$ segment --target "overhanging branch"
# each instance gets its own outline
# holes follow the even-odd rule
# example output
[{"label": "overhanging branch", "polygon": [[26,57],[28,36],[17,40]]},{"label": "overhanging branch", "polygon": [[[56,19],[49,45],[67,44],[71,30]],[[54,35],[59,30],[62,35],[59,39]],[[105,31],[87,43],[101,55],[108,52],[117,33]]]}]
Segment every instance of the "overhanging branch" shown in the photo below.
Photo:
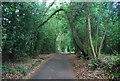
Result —
[{"label": "overhanging branch", "polygon": [[53,16],[58,12],[61,11],[66,11],[63,9],[59,9],[57,10],[51,15],[42,23],[37,26],[37,28],[41,27],[43,25]]}]

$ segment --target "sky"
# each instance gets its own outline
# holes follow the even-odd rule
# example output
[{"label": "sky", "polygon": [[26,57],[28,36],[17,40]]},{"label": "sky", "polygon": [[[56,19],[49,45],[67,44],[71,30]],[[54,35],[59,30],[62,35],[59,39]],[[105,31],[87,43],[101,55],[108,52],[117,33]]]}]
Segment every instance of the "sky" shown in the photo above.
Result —
[{"label": "sky", "polygon": [[[47,1],[46,6],[47,8],[50,4],[50,2],[51,4],[54,0],[39,0],[39,2],[43,1]],[[55,1],[57,6],[58,5],[59,5],[60,2],[68,2],[70,0],[55,0]]]}]

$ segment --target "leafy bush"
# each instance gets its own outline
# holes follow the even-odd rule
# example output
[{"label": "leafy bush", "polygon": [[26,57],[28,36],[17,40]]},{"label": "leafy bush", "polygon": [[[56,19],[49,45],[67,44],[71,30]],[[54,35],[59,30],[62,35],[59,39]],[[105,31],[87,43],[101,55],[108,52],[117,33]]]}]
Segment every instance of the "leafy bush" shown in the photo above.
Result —
[{"label": "leafy bush", "polygon": [[9,66],[5,64],[6,65],[2,65],[2,73],[15,73],[17,71],[15,69],[7,67]]},{"label": "leafy bush", "polygon": [[2,67],[2,73],[6,73],[4,74],[8,73],[12,73],[12,74],[16,72],[20,72],[22,74],[26,74],[27,73],[23,66],[20,65],[22,64],[18,64],[12,67],[9,66],[9,64],[3,64]]},{"label": "leafy bush", "polygon": [[27,73],[23,66],[21,66],[15,69],[20,72],[20,73],[25,75]]},{"label": "leafy bush", "polygon": [[94,70],[98,68],[99,64],[98,62],[100,62],[96,59],[91,59],[91,61],[89,65],[88,63],[89,68],[90,66],[92,70]]},{"label": "leafy bush", "polygon": [[110,73],[110,78],[113,78],[111,77],[116,78],[120,78],[120,58],[117,58],[117,59],[110,63],[108,65],[105,69],[106,69],[106,71]]}]

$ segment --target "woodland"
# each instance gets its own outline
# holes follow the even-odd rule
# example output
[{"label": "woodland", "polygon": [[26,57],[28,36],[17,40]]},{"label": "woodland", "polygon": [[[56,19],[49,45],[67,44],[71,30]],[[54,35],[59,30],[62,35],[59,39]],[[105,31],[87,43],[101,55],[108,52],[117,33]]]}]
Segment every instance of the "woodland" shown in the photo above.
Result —
[{"label": "woodland", "polygon": [[4,63],[11,62],[19,62],[27,59],[28,58],[35,58],[37,55],[42,54],[47,54],[61,52],[68,52],[73,53],[78,57],[76,58],[87,60],[92,60],[92,63],[88,65],[91,66],[97,67],[100,62],[103,63],[103,60],[100,59],[104,58],[108,60],[104,61],[106,62],[112,59],[112,62],[107,63],[106,67],[108,71],[108,69],[112,63],[112,68],[111,70],[114,76],[114,78],[120,78],[120,34],[119,30],[120,30],[119,24],[120,20],[120,3],[118,2],[64,2],[60,3],[55,0],[54,1],[48,4],[47,2],[2,2],[2,54],[2,58],[4,66],[2,67],[6,67]]}]

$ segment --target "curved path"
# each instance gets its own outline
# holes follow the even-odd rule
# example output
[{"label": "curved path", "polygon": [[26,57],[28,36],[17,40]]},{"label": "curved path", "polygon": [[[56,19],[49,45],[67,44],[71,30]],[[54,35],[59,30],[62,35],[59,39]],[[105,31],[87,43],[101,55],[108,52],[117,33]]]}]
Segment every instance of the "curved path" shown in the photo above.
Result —
[{"label": "curved path", "polygon": [[59,54],[53,57],[53,58],[49,60],[39,69],[37,71],[31,78],[32,79],[73,79],[73,76],[71,70],[69,68],[68,62],[66,54]]}]

